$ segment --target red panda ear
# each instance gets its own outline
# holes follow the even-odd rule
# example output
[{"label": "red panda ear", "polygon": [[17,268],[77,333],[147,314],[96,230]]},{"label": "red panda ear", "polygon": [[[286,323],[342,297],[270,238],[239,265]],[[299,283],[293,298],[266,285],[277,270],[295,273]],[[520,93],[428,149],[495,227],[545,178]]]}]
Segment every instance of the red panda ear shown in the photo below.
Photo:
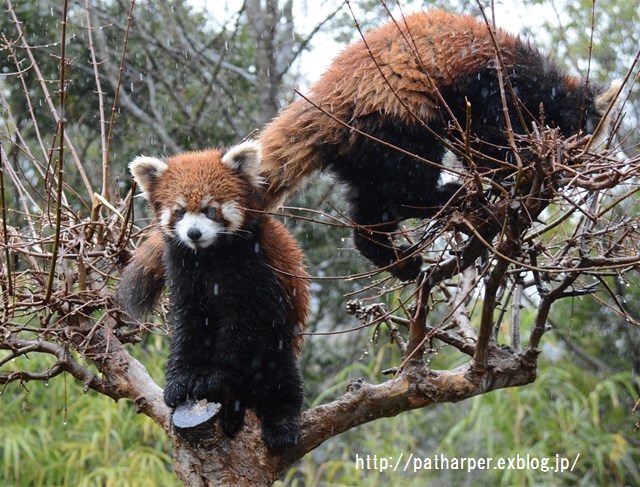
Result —
[{"label": "red panda ear", "polygon": [[[597,95],[595,101],[595,107],[598,112],[603,116],[609,109],[611,105],[616,103],[620,92],[622,90],[623,84],[622,80],[617,79],[613,81],[609,87]],[[613,108],[615,112],[615,105]]]},{"label": "red panda ear", "polygon": [[261,148],[259,143],[252,141],[247,141],[233,147],[226,151],[221,160],[223,164],[232,169],[243,173],[249,177],[254,185],[257,186],[261,184],[261,179],[259,176],[259,172],[261,161]]},{"label": "red panda ear", "polygon": [[617,115],[619,107],[618,98],[623,87],[623,80],[614,80],[609,87],[605,89],[596,96],[594,104],[595,109],[598,115],[601,119],[593,132],[591,141],[587,147],[599,147],[610,135],[612,121]]},{"label": "red panda ear", "polygon": [[144,196],[148,198],[152,188],[168,167],[166,163],[156,158],[144,156],[137,156],[129,165],[132,175],[138,184]]}]

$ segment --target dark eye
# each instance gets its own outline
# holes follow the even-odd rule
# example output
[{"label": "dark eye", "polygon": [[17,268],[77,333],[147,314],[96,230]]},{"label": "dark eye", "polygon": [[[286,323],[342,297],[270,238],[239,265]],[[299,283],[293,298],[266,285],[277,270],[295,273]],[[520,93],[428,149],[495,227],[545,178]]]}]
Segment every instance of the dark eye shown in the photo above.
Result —
[{"label": "dark eye", "polygon": [[206,209],[205,212],[206,217],[212,220],[215,220],[217,217],[217,209],[214,207],[210,207]]},{"label": "dark eye", "polygon": [[180,219],[185,215],[186,211],[186,210],[182,208],[178,208],[174,210],[174,216],[178,219]]}]

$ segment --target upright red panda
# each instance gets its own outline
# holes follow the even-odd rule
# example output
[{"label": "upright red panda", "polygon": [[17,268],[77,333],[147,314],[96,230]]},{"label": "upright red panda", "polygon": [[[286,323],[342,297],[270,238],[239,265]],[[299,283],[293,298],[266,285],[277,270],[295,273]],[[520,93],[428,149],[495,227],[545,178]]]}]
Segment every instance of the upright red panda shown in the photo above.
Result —
[{"label": "upright red panda", "polygon": [[299,435],[299,419],[303,397],[303,384],[296,361],[302,340],[300,333],[307,317],[309,295],[302,253],[294,240],[281,223],[260,211],[258,166],[260,162],[260,149],[255,143],[244,143],[225,152],[214,150],[181,154],[165,161],[148,157],[138,157],[130,165],[131,171],[154,212],[156,230],[138,250],[123,274],[118,291],[121,308],[137,317],[152,308],[163,287],[165,273],[175,322],[166,373],[165,403],[172,408],[189,401],[204,399],[221,403],[221,427],[232,438],[242,426],[245,408],[253,408],[262,422],[263,439],[271,450],[280,451],[294,445]]},{"label": "upright red panda", "polygon": [[[389,270],[402,280],[411,280],[419,275],[422,259],[406,246],[395,246],[390,237],[404,218],[431,218],[461,188],[455,184],[440,184],[441,166],[449,141],[464,147],[467,117],[470,113],[469,142],[475,164],[482,169],[495,168],[510,157],[505,116],[498,74],[501,69],[489,27],[470,16],[449,14],[437,9],[414,14],[376,29],[345,49],[311,88],[306,96],[286,107],[264,130],[259,137],[263,155],[261,174],[267,184],[265,207],[272,210],[315,172],[326,169],[348,186],[347,197],[350,203],[350,216],[356,225],[354,238],[356,246],[362,254],[379,267],[392,266]],[[559,128],[564,136],[593,133],[618,91],[619,84],[606,89],[564,74],[555,64],[527,41],[499,29],[495,33],[503,70],[510,123],[516,133],[524,134],[544,114],[544,123]],[[605,133],[607,123],[600,125]]]}]

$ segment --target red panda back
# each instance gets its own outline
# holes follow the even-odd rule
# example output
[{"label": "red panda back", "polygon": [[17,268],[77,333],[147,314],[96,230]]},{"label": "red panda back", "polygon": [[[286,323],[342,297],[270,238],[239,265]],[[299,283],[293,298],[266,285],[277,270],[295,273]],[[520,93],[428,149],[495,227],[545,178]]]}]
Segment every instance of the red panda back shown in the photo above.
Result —
[{"label": "red panda back", "polygon": [[[439,101],[435,94],[436,89],[453,85],[460,80],[473,75],[487,66],[496,64],[495,47],[487,26],[468,15],[457,15],[435,10],[428,12],[420,12],[387,24],[366,34],[364,40],[359,40],[345,49],[334,61],[319,81],[313,87],[309,96],[311,100],[330,110],[339,118],[348,114],[354,117],[361,117],[374,113],[389,114],[400,122],[413,124],[430,120],[438,116]],[[515,48],[520,42],[517,37],[498,28],[495,36],[505,63],[509,64],[515,56]],[[330,98],[332,106],[327,105]]]},{"label": "red panda back", "polygon": [[[263,153],[262,175],[268,183],[265,201],[267,208],[276,208],[285,197],[314,172],[323,168],[323,162],[319,147],[329,144],[348,145],[348,131],[342,123],[348,123],[355,118],[375,114],[393,118],[396,122],[413,125],[428,122],[440,116],[440,101],[435,91],[470,77],[483,68],[496,65],[495,49],[488,27],[471,16],[451,14],[437,10],[412,14],[395,22],[390,22],[366,34],[365,39],[354,42],[340,53],[317,82],[312,86],[306,99],[300,100],[284,108],[280,115],[269,124],[260,137]],[[494,35],[506,64],[513,60],[516,48],[520,43],[518,37],[499,29]]]}]

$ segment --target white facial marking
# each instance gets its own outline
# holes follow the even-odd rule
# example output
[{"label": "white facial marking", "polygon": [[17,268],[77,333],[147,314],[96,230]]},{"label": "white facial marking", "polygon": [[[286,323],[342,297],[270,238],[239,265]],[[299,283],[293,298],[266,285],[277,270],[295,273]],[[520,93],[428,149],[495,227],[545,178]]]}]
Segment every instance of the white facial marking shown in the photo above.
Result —
[{"label": "white facial marking", "polygon": [[213,244],[216,240],[219,234],[224,231],[224,225],[219,222],[214,221],[208,218],[202,213],[194,213],[188,212],[175,225],[175,231],[179,239],[185,244],[193,249],[206,248]]},{"label": "white facial marking", "polygon": [[235,231],[241,228],[244,222],[244,217],[243,211],[239,208],[235,202],[226,202],[221,205],[220,209],[224,220],[228,222],[228,229],[231,231]]},{"label": "white facial marking", "polygon": [[169,234],[173,235],[171,228],[172,209],[166,208],[162,210],[159,218],[160,224],[164,231],[169,233]]},{"label": "white facial marking", "polygon": [[213,198],[210,196],[204,196],[201,201],[200,204],[200,208],[205,210]]}]

